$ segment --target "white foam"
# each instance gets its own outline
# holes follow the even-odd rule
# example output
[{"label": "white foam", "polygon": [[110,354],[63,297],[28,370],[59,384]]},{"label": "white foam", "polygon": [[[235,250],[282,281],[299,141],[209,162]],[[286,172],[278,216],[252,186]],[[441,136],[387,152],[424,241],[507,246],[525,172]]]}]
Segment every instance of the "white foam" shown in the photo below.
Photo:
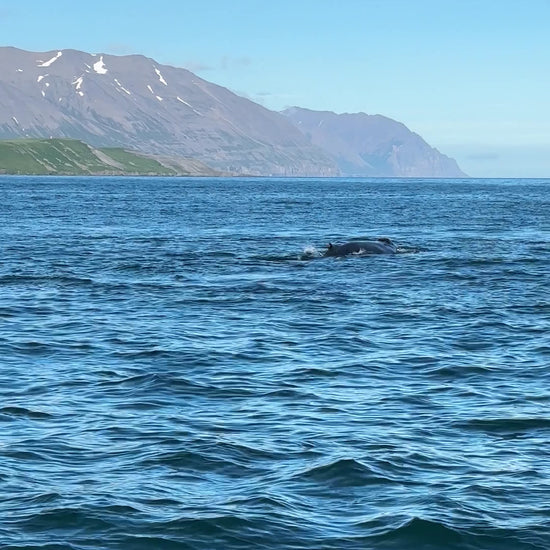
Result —
[{"label": "white foam", "polygon": [[322,256],[322,252],[317,249],[314,245],[309,245],[304,247],[303,252],[302,258],[313,258]]},{"label": "white foam", "polygon": [[166,86],[167,86],[167,83],[163,77],[159,69],[157,68],[155,68],[155,71],[159,78],[159,81]]},{"label": "white foam", "polygon": [[93,68],[96,73],[101,74],[105,74],[108,72],[103,61],[103,56],[100,56],[100,60],[97,62],[93,64]]},{"label": "white foam", "polygon": [[61,51],[57,51],[59,52],[54,57],[49,60],[38,65],[38,67],[48,67],[63,55]]}]

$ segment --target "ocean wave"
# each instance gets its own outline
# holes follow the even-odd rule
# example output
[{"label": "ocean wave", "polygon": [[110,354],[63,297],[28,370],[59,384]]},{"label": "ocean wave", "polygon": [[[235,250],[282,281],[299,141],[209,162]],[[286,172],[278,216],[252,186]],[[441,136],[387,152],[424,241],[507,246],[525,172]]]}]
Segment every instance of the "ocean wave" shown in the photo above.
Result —
[{"label": "ocean wave", "polygon": [[38,420],[49,419],[54,418],[54,415],[46,412],[28,409],[28,408],[16,406],[4,406],[0,408],[0,415],[4,415],[17,418],[19,417],[28,418],[34,420]]},{"label": "ocean wave", "polygon": [[108,532],[117,522],[113,519],[108,519],[110,515],[106,514],[102,517],[84,508],[68,507],[61,507],[59,508],[47,508],[37,513],[27,514],[20,518],[11,522],[16,524],[18,528],[23,528],[31,533],[34,532],[46,532],[70,535],[87,533],[92,534],[99,532]]},{"label": "ocean wave", "polygon": [[543,430],[545,431],[550,430],[550,418],[538,417],[525,417],[523,418],[513,417],[507,418],[476,418],[463,421],[454,422],[454,426],[463,429],[474,431],[480,431],[492,434],[524,434],[534,431]]},{"label": "ocean wave", "polygon": [[[410,549],[437,550],[441,549],[460,550],[508,550],[512,548],[519,550],[544,550],[547,546],[550,537],[544,535],[545,527],[541,524],[539,528],[530,530],[496,527],[487,522],[469,523],[462,526],[452,525],[440,519],[426,519],[419,517],[414,517],[406,520],[397,526],[389,528],[382,533],[369,537],[370,542],[377,548],[395,548],[401,550]],[[370,527],[367,522],[364,527]]]},{"label": "ocean wave", "polygon": [[42,285],[82,286],[94,285],[93,279],[86,277],[66,275],[40,275],[18,274],[11,274],[0,276],[0,286],[5,285],[23,285],[27,286]]},{"label": "ocean wave", "polygon": [[323,464],[318,464],[294,475],[295,480],[319,483],[332,487],[355,487],[393,483],[393,480],[356,459],[342,458]]}]

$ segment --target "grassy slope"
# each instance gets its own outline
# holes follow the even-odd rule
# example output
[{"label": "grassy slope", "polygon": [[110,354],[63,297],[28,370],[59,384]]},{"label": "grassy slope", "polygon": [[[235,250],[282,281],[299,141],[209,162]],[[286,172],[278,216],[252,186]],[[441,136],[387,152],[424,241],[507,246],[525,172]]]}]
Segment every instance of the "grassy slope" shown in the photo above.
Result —
[{"label": "grassy slope", "polygon": [[140,174],[148,174],[153,173],[171,175],[175,175],[175,171],[159,163],[157,160],[133,153],[121,148],[103,148],[99,150],[119,164],[125,167],[125,170]]},{"label": "grassy slope", "polygon": [[72,175],[105,174],[174,175],[185,171],[177,172],[172,168],[160,164],[157,160],[136,154],[120,149],[106,149],[96,150],[81,141],[68,139],[20,139],[18,140],[0,140],[0,173],[15,174],[63,174]]}]

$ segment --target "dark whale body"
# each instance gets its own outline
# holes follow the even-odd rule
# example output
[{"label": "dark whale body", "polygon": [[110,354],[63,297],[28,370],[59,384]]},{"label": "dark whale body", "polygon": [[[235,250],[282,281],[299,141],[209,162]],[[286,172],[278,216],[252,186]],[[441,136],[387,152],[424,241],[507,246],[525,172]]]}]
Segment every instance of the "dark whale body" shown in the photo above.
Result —
[{"label": "dark whale body", "polygon": [[333,245],[331,242],[324,256],[344,256],[353,254],[357,255],[376,254],[394,254],[397,252],[397,248],[393,242],[388,238],[380,238],[380,239],[369,241],[353,241],[340,245]]}]

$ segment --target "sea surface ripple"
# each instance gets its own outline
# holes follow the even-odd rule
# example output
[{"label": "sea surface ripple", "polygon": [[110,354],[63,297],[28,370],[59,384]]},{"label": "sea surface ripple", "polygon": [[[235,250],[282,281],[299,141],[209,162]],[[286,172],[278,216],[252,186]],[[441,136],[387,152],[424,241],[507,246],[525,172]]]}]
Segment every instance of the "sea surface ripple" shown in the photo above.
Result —
[{"label": "sea surface ripple", "polygon": [[[550,180],[438,180],[71,178],[1,176],[0,183],[0,547],[5,550],[296,549],[546,549],[550,547]],[[390,236],[400,247],[397,255],[322,258],[327,242]]]}]

